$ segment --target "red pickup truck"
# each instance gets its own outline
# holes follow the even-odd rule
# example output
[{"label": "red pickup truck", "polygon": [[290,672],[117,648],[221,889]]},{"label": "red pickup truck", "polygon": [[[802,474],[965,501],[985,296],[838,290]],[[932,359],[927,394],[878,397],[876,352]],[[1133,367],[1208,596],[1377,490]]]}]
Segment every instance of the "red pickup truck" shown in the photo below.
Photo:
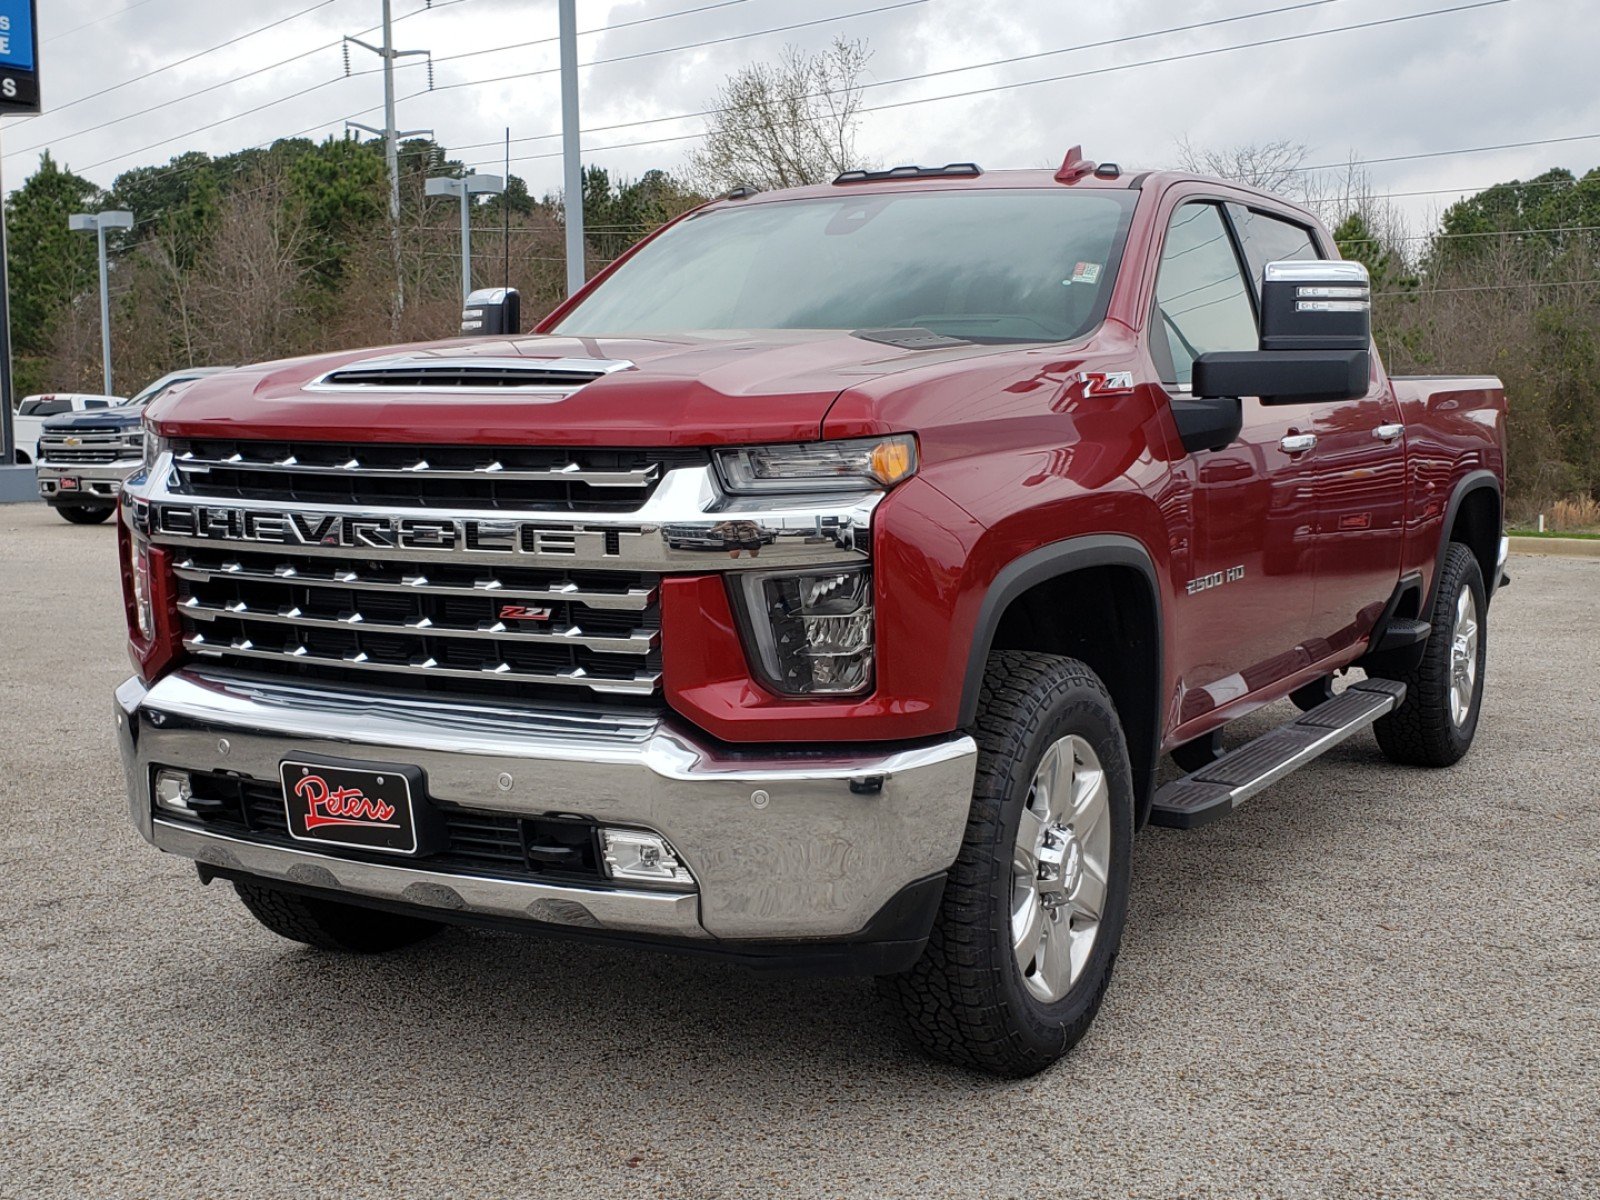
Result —
[{"label": "red pickup truck", "polygon": [[[1039,1071],[1082,1036],[1104,997],[1127,913],[1135,831],[1210,822],[1346,737],[1370,727],[1392,761],[1447,767],[1470,747],[1481,708],[1489,601],[1502,578],[1503,393],[1496,379],[1392,379],[1370,343],[1370,285],[1309,212],[1260,191],[1181,173],[1130,173],[1071,154],[1059,171],[984,173],[971,164],[847,173],[832,184],[761,195],[743,188],[672,223],[610,267],[528,333],[265,364],[202,380],[148,413],[147,469],[126,488],[119,525],[134,676],[116,694],[133,821],[149,842],[232,884],[254,916],[282,936],[338,951],[389,951],[461,921],[719,955],[757,966],[874,974],[929,1053],[1000,1075]],[[1232,720],[1288,696],[1304,714],[1243,745],[1224,740]]]}]

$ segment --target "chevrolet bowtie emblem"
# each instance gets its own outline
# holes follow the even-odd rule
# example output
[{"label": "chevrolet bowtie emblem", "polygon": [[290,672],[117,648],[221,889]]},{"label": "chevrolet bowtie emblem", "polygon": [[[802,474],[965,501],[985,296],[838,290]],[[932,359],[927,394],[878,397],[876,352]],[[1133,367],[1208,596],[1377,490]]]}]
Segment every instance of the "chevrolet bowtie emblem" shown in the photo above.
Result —
[{"label": "chevrolet bowtie emblem", "polygon": [[70,436],[65,439],[65,447],[79,447],[82,443],[82,439],[75,436]]}]

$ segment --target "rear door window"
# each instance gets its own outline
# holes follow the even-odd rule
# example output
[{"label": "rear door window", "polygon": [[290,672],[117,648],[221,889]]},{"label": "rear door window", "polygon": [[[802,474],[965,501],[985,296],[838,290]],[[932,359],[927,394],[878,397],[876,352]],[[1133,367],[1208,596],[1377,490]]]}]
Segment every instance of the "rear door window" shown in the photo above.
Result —
[{"label": "rear door window", "polygon": [[1259,289],[1267,263],[1277,261],[1317,260],[1323,258],[1312,232],[1308,227],[1275,215],[1240,205],[1229,204],[1229,213],[1240,236],[1254,283]]}]

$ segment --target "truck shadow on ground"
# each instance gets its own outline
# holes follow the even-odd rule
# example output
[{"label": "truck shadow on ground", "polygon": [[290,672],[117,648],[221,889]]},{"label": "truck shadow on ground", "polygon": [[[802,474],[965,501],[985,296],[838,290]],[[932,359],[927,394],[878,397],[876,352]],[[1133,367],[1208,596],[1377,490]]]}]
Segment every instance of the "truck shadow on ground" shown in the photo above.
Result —
[{"label": "truck shadow on ground", "polygon": [[[644,1060],[672,1065],[660,1099],[681,1086],[684,1073],[727,1088],[726,1071],[773,1086],[788,1076],[844,1076],[870,1062],[876,1079],[916,1088],[934,1079],[980,1089],[1002,1085],[927,1062],[903,1039],[868,979],[791,977],[690,957],[565,939],[452,928],[424,945],[384,958],[345,957],[292,948],[255,929],[242,935],[257,954],[220,953],[206,978],[223,989],[210,999],[187,995],[185,1009],[233,1022],[262,1018],[261,1045],[282,1044],[282,1012],[384,1011],[385,1021],[342,1025],[337,1053],[354,1076],[392,1071],[399,1052],[418,1088],[459,1086],[458,1072],[469,1068],[480,1082],[527,1085],[534,1078],[576,1067],[599,1072]],[[1369,738],[1357,739],[1214,828],[1186,833],[1151,829],[1136,845],[1134,900],[1118,980],[1149,974],[1147,962],[1206,954],[1196,931],[1258,917],[1244,911],[1263,903],[1263,889],[1294,890],[1298,878],[1320,873],[1331,843],[1367,834],[1391,795],[1382,758]],[[1091,1039],[1134,1036],[1174,1001],[1156,977],[1113,989]],[[290,1048],[308,1033],[289,1030]],[[405,1054],[411,1043],[426,1047],[426,1054]]]}]

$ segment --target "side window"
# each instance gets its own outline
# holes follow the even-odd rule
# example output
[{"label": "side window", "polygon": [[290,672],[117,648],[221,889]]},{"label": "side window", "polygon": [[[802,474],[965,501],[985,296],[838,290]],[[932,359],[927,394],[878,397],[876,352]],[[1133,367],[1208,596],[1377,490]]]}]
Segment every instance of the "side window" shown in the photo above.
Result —
[{"label": "side window", "polygon": [[1178,207],[1169,226],[1158,271],[1152,333],[1152,351],[1166,384],[1185,388],[1191,384],[1193,360],[1204,352],[1256,350],[1259,338],[1251,294],[1221,212],[1214,203],[1192,203]]},{"label": "side window", "polygon": [[110,404],[109,400],[97,399],[84,400],[84,408],[87,410],[108,408]]},{"label": "side window", "polygon": [[1316,260],[1324,257],[1317,247],[1314,237],[1307,227],[1273,215],[1239,205],[1229,205],[1230,214],[1239,233],[1254,282],[1259,287],[1268,262],[1290,260]]}]

